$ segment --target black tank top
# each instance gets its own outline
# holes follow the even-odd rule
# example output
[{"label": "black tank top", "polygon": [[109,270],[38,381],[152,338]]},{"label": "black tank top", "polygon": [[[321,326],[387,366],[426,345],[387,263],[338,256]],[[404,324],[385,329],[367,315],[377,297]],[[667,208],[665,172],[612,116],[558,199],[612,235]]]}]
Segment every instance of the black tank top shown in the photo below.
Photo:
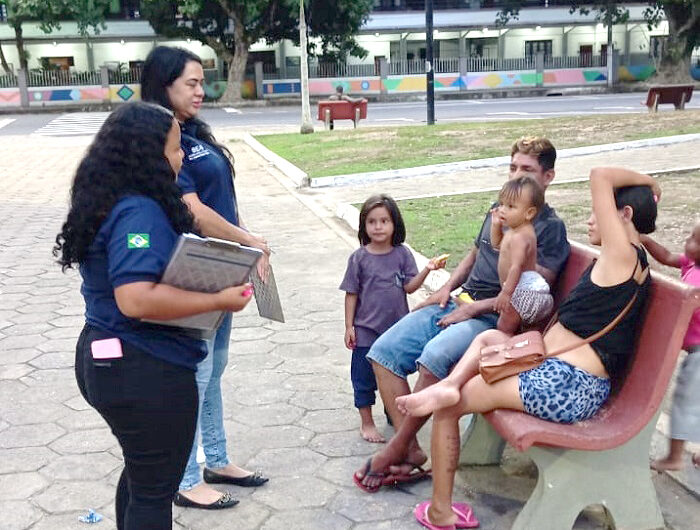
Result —
[{"label": "black tank top", "polygon": [[648,267],[648,261],[644,249],[634,246],[639,258],[631,277],[626,281],[618,285],[603,287],[594,284],[591,279],[591,272],[595,262],[587,268],[576,285],[560,306],[558,320],[563,326],[581,338],[589,337],[602,329],[618,316],[634,295],[639,290],[637,298],[627,313],[615,327],[604,335],[591,343],[591,347],[596,352],[610,377],[613,388],[619,388],[632,357],[638,334],[638,328],[643,318],[651,281],[649,273],[641,285],[633,277],[639,265],[644,269]]}]

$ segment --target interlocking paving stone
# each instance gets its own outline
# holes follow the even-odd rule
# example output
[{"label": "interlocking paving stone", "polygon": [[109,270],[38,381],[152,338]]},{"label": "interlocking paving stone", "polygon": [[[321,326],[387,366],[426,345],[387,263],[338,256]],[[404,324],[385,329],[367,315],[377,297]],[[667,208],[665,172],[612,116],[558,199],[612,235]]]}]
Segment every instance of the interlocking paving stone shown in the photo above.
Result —
[{"label": "interlocking paving stone", "polygon": [[297,508],[324,506],[337,492],[337,488],[328,482],[312,477],[298,475],[294,477],[283,477],[275,479],[275,488],[260,488],[253,495],[253,499],[277,510],[289,510]]},{"label": "interlocking paving stone", "polygon": [[326,509],[303,509],[299,510],[292,510],[282,511],[273,515],[262,525],[261,530],[301,529],[314,528],[321,528],[325,530],[344,530],[350,528],[352,522],[340,515],[332,513]]},{"label": "interlocking paving stone", "polygon": [[283,425],[291,425],[296,424],[303,414],[304,410],[298,407],[284,403],[277,403],[273,404],[253,407],[239,407],[236,411],[234,416],[237,422],[253,427]]},{"label": "interlocking paving stone", "polygon": [[356,428],[357,436],[359,436],[360,419],[359,414],[353,406],[351,402],[345,404],[347,408],[339,410],[330,410],[308,411],[299,422],[300,425],[317,433],[327,433],[345,431]]},{"label": "interlocking paving stone", "polygon": [[65,434],[65,430],[53,423],[45,423],[41,424],[37,424],[17,426],[13,426],[0,433],[0,448],[4,449],[26,447],[38,447],[47,445],[61,436]]},{"label": "interlocking paving stone", "polygon": [[[305,343],[283,344],[277,345],[272,352],[285,359],[308,359],[325,356],[329,353],[327,348],[325,346],[311,342]],[[311,360],[307,364],[311,367],[313,367]]]},{"label": "interlocking paving stone", "polygon": [[57,454],[46,447],[22,447],[10,449],[0,449],[0,474],[11,473],[17,473],[35,471],[43,467],[58,456]]},{"label": "interlocking paving stone", "polygon": [[326,457],[306,448],[282,448],[280,449],[262,450],[252,459],[247,462],[247,465],[253,468],[265,468],[267,472],[273,479],[273,487],[277,477],[290,476],[311,476],[327,461]]},{"label": "interlocking paving stone", "polygon": [[309,446],[314,450],[329,457],[343,457],[361,455],[369,455],[376,451],[376,447],[368,443],[361,438],[356,430],[348,431],[319,434],[313,438]]},{"label": "interlocking paving stone", "polygon": [[123,461],[105,452],[99,452],[95,453],[90,453],[61,456],[51,460],[51,462],[40,470],[40,474],[54,481],[74,481],[89,478],[93,480],[98,480],[105,477],[116,469],[121,469],[123,466]]},{"label": "interlocking paving stone", "polygon": [[0,514],[2,514],[2,530],[24,530],[29,528],[37,521],[41,518],[42,514],[41,510],[34,506],[28,501],[0,501]]},{"label": "interlocking paving stone", "polygon": [[114,489],[101,481],[57,481],[33,499],[38,506],[50,513],[57,514],[75,511],[87,511],[88,508],[107,504],[114,496]]},{"label": "interlocking paving stone", "polygon": [[48,485],[48,481],[38,473],[34,472],[30,473],[26,473],[6,474],[0,475],[0,501],[15,500],[23,500],[30,497],[43,489]]},{"label": "interlocking paving stone", "polygon": [[52,369],[69,368],[74,366],[75,358],[75,352],[65,351],[67,352],[54,352],[42,354],[28,362],[29,365],[41,369]]},{"label": "interlocking paving stone", "polygon": [[10,364],[6,365],[0,366],[0,379],[12,379],[10,380],[18,379],[32,372],[35,368],[27,364]]},{"label": "interlocking paving stone", "polygon": [[77,454],[101,452],[117,445],[117,441],[108,428],[87,430],[71,432],[52,443],[50,447],[59,454]]}]

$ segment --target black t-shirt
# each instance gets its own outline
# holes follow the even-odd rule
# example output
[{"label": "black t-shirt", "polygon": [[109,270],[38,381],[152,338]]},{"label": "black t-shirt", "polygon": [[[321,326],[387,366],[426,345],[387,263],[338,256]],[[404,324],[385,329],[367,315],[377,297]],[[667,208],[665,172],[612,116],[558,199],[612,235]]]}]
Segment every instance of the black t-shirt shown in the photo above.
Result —
[{"label": "black t-shirt", "polygon": [[[498,273],[498,261],[499,253],[492,247],[490,238],[491,222],[491,214],[487,213],[479,234],[475,240],[475,245],[478,250],[475,262],[468,278],[462,286],[475,300],[496,297],[501,289]],[[545,204],[534,220],[533,224],[537,238],[537,264],[554,272],[558,275],[568,259],[570,249],[564,223],[556,214],[554,209]]]}]

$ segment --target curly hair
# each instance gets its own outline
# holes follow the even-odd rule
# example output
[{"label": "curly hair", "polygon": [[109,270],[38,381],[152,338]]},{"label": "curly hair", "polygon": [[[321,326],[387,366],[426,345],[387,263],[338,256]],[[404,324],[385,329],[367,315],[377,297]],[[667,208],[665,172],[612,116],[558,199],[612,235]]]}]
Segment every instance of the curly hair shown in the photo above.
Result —
[{"label": "curly hair", "polygon": [[181,198],[181,193],[175,181],[176,176],[164,153],[167,136],[174,123],[172,114],[168,110],[154,104],[138,102],[126,104],[112,113],[104,123],[77,169],[71,189],[69,212],[56,241],[53,251],[64,271],[73,265],[84,262],[89,248],[102,224],[120,198],[129,195],[140,195],[152,198],[160,205],[177,233],[192,231],[194,223],[192,215]]},{"label": "curly hair", "polygon": [[[156,46],[148,55],[144,63],[141,78],[141,97],[143,101],[155,103],[174,111],[166,89],[172,85],[174,81],[182,75],[187,63],[193,61],[202,64],[200,57],[188,50],[176,47]],[[235,178],[234,161],[233,156],[227,148],[216,140],[208,124],[197,118],[189,118],[186,123],[193,126],[196,138],[213,146],[221,152],[227,160],[231,173]]]}]

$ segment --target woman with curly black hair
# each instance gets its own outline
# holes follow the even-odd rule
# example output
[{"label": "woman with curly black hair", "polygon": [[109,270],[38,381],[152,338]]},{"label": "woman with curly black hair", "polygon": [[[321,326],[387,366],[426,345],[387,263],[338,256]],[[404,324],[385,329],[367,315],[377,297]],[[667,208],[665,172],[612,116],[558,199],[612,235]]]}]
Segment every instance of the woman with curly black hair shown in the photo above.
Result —
[{"label": "woman with curly black hair", "polygon": [[[215,140],[208,125],[197,117],[204,97],[203,83],[204,75],[200,58],[187,50],[162,46],[158,46],[151,51],[144,64],[141,82],[142,99],[171,109],[182,127],[181,145],[184,152],[183,166],[178,175],[177,182],[182,191],[183,199],[193,213],[198,230],[201,235],[225,239],[261,249],[265,255],[258,261],[258,272],[262,279],[266,277],[270,250],[264,238],[255,235],[244,229],[238,208],[234,183],[234,171],[230,152]],[[224,429],[221,381],[228,359],[231,330],[231,318],[230,313],[221,324],[214,339],[208,343],[209,353],[197,369],[197,381],[200,399],[200,415],[198,425],[206,460],[203,477],[196,459],[197,442],[193,446],[179,492],[174,496],[174,503],[179,506],[207,509],[225,508],[229,505],[222,502],[222,494],[206,483],[221,483],[256,488],[269,480],[259,472],[252,473],[230,462],[227,453],[226,433]]]},{"label": "woman with curly black hair", "polygon": [[215,310],[238,311],[250,301],[249,285],[229,288],[213,295],[187,291],[158,283],[179,234],[193,230],[193,220],[174,181],[182,163],[179,125],[168,110],[153,104],[133,103],[121,107],[109,116],[77,169],[71,191],[71,204],[67,219],[57,237],[54,252],[64,270],[77,264],[83,281],[81,290],[86,304],[86,323],[76,346],[76,377],[83,397],[103,416],[121,445],[125,462],[116,493],[116,517],[118,530],[172,529],[172,498],[182,477],[195,433],[198,399],[195,378],[196,365],[207,353],[205,342],[189,335],[180,328],[143,323],[140,319],[167,320]]}]

